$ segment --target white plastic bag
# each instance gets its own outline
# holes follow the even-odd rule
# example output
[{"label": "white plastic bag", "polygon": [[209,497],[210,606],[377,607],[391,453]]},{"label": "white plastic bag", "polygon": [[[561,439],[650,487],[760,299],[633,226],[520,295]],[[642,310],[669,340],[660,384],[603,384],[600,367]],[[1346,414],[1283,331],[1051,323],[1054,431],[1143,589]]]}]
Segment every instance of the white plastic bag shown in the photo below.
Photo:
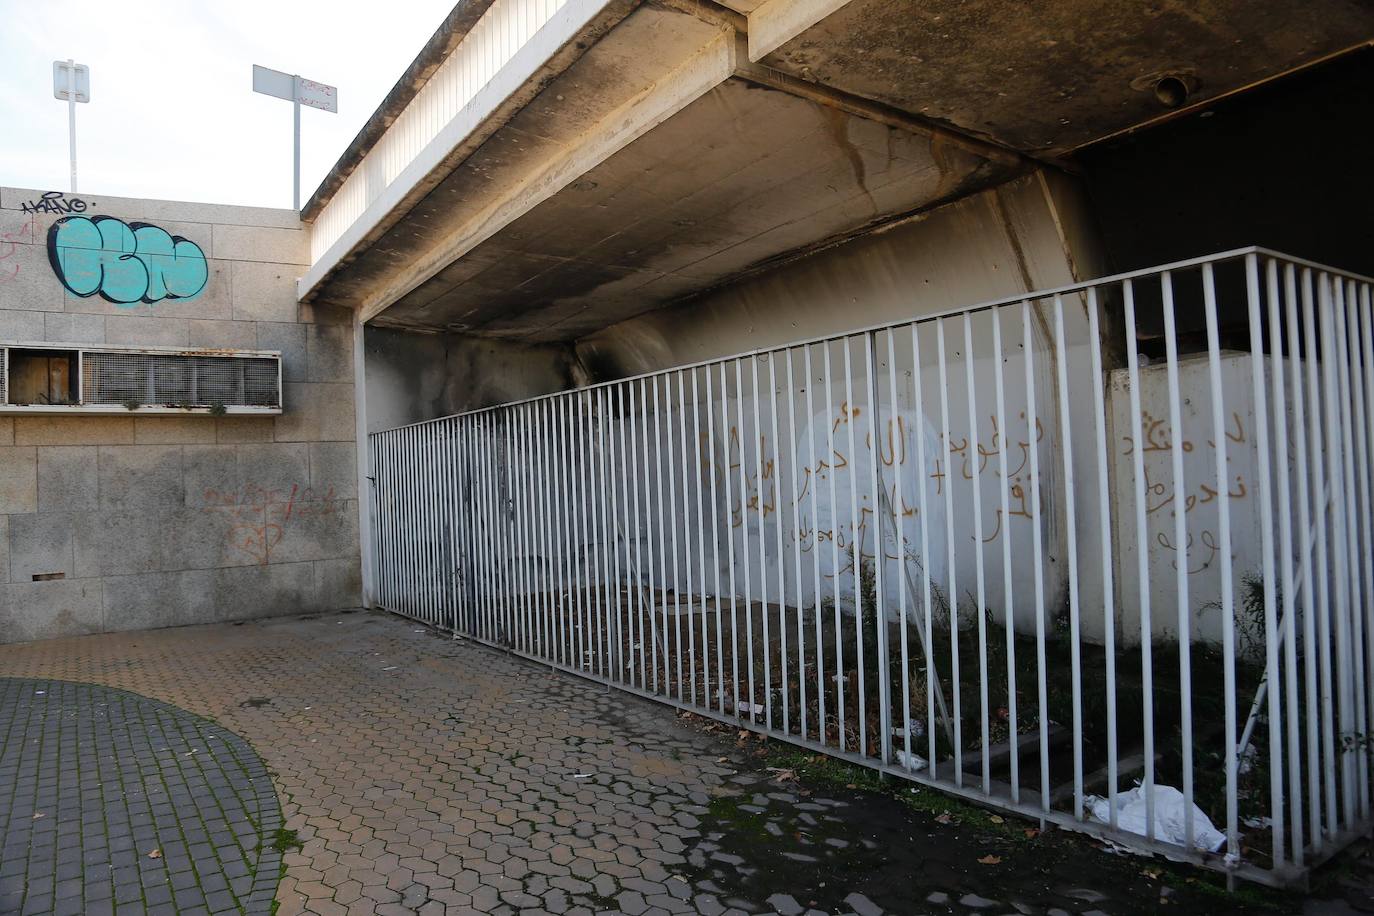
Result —
[{"label": "white plastic bag", "polygon": [[[1157,840],[1186,846],[1184,817],[1186,805],[1183,793],[1170,786],[1156,784],[1153,789],[1154,803],[1154,835]],[[1147,834],[1146,794],[1142,786],[1117,794],[1117,822],[1120,830],[1143,836]],[[1193,844],[1196,848],[1214,852],[1226,844],[1226,836],[1215,828],[1205,813],[1194,804],[1193,809]],[[1097,796],[1088,796],[1084,798],[1085,812],[1091,819],[1104,824],[1110,823],[1109,799]]]}]

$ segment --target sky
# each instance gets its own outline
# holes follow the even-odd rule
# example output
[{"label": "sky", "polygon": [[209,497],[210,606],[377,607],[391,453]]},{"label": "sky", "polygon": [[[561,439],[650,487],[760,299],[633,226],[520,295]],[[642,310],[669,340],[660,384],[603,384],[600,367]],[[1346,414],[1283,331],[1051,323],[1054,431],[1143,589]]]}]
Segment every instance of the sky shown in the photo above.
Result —
[{"label": "sky", "polygon": [[251,67],[255,63],[338,87],[339,114],[302,107],[302,203],[311,194],[457,0],[125,0],[0,0],[0,186],[69,191],[68,110],[52,93],[52,61],[71,58],[91,69],[91,102],[77,105],[78,198],[108,195],[289,208],[292,202],[292,105],[287,101],[251,92]]}]

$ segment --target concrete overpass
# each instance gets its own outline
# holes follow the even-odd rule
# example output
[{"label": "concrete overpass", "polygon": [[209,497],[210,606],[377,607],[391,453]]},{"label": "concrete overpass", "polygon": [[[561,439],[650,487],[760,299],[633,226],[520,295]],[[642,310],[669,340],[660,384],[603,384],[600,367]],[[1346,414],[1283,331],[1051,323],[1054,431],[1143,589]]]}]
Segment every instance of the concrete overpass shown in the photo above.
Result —
[{"label": "concrete overpass", "polygon": [[1183,113],[1368,43],[1373,31],[1368,10],[1350,0],[1282,1],[1257,7],[1232,0],[1123,5],[1083,0],[1051,4],[889,0],[610,0],[463,0],[452,13],[303,210],[313,227],[312,265],[298,285],[302,301],[346,307],[373,326],[541,343],[571,342],[629,318],[702,295],[1040,169],[1072,169],[1075,153],[1095,143]]}]

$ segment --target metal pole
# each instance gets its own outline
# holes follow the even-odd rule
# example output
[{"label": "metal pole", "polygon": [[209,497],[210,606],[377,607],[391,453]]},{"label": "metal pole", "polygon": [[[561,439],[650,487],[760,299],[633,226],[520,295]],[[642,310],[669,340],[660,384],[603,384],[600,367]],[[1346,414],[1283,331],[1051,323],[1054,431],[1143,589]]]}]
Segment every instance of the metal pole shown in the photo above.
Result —
[{"label": "metal pole", "polygon": [[300,79],[299,75],[293,75],[293,209],[299,212],[300,208],[300,139],[301,135],[300,122],[301,107],[300,102]]},{"label": "metal pole", "polygon": [[69,143],[70,165],[71,193],[75,194],[77,190],[76,126],[76,98],[77,86],[76,65],[74,59],[68,59],[68,100],[69,122]]}]

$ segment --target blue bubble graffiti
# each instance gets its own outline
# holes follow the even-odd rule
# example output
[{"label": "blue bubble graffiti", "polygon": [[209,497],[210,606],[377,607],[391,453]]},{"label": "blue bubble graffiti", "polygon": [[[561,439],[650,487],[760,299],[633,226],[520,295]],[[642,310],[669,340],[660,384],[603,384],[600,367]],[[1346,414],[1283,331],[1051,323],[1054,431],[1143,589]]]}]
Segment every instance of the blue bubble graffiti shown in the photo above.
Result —
[{"label": "blue bubble graffiti", "polygon": [[101,216],[93,218],[72,216],[57,220],[48,232],[48,254],[53,270],[68,291],[83,298],[98,294],[107,301],[125,306],[171,299],[190,299],[200,294],[208,281],[208,265],[202,249],[192,241],[170,234],[160,227],[143,223],[127,224],[115,217]]}]

